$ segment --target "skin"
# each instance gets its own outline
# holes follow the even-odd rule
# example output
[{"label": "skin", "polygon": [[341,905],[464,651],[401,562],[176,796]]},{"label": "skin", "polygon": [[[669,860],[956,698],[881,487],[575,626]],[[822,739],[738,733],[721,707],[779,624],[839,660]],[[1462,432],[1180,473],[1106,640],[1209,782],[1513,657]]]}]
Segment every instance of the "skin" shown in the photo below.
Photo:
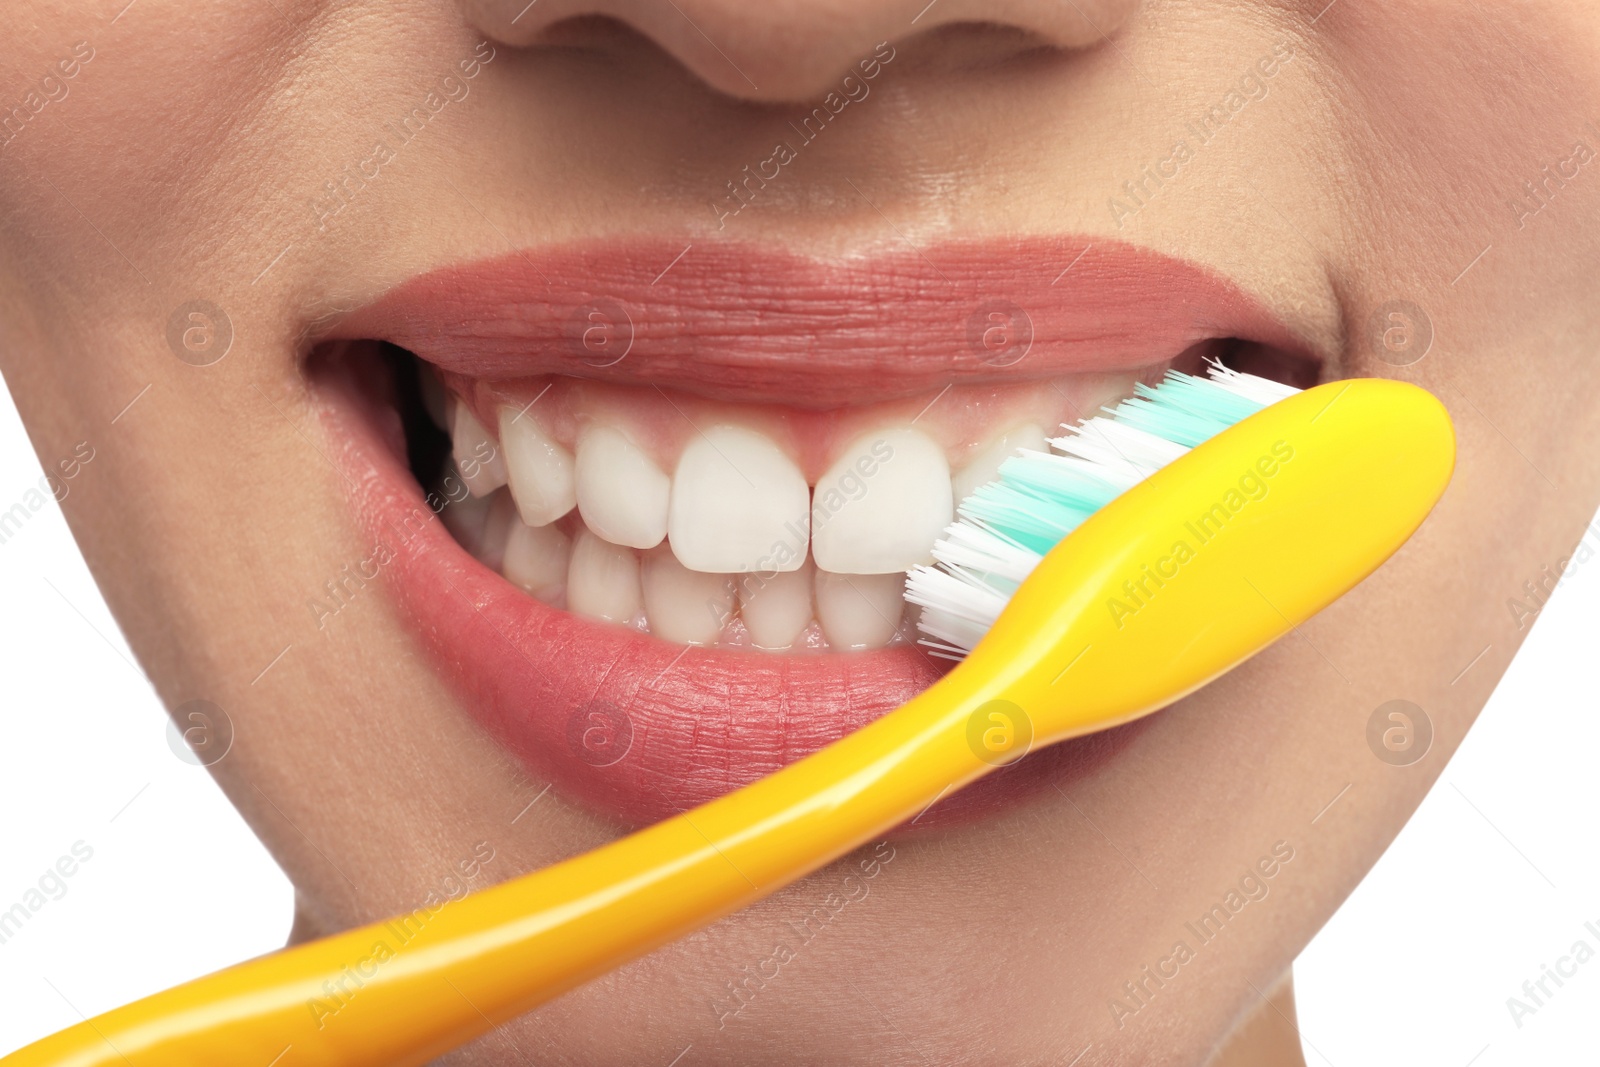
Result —
[{"label": "skin", "polygon": [[[460,1064],[666,1062],[692,1044],[684,1063],[1071,1063],[1201,1064],[1248,1018],[1401,827],[1459,743],[1524,636],[1505,603],[1571,550],[1600,497],[1593,447],[1600,432],[1600,162],[1587,164],[1534,215],[1508,205],[1579,139],[1600,150],[1600,4],[1526,0],[1509,10],[1435,0],[1190,3],[938,3],[869,0],[544,2],[517,18],[522,2],[190,4],[145,0],[130,8],[43,0],[0,47],[0,84],[10,104],[86,40],[95,54],[0,153],[0,366],[47,470],[86,440],[96,451],[63,506],[70,525],[134,649],[169,707],[202,697],[226,708],[237,738],[213,773],[297,885],[297,938],[329,932],[417,905],[481,841],[495,849],[479,886],[599,845],[619,831],[553,793],[514,821],[541,789],[469,721],[375,584],[319,632],[304,603],[364,554],[302,370],[309,340],[336,314],[431,266],[585,236],[655,232],[719,239],[709,201],[744,164],[764,157],[787,102],[815,98],[884,38],[899,50],[873,95],[727,230],[822,255],[937,237],[1069,232],[1119,237],[1219,269],[1272,308],[1322,356],[1325,376],[1389,375],[1433,389],[1455,417],[1460,451],[1454,485],[1418,537],[1373,578],[1278,646],[1161,715],[1083,783],[969,826],[894,842],[894,858],[837,920],[719,1029],[715,1001],[842,880],[838,866],[541,1009],[451,1058]],[[494,61],[325,231],[307,202],[486,36],[497,42]],[[1157,196],[1118,226],[1106,201],[1281,40],[1295,57]],[[1295,853],[1227,929],[1120,1027],[1107,1004],[1279,840]],[[172,309],[199,297],[223,307],[235,333],[228,358],[202,369],[174,359],[164,329]],[[1396,697],[1418,703],[1433,726],[1432,749],[1410,767],[1382,763],[1365,741],[1369,714]],[[1425,310],[1435,339],[1419,363],[1393,367],[1367,335],[1373,309],[1398,298]]]}]

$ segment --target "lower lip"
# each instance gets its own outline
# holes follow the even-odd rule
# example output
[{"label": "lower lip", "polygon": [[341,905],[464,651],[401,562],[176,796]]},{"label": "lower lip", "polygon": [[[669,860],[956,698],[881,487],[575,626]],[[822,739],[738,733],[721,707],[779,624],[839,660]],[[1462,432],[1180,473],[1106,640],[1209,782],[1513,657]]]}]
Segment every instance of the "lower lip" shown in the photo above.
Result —
[{"label": "lower lip", "polygon": [[[678,646],[616,626],[592,622],[539,603],[472,558],[446,532],[403,462],[398,416],[362,378],[365,369],[343,362],[322,372],[324,423],[343,446],[335,453],[351,492],[356,521],[370,544],[387,546],[394,558],[384,567],[401,611],[476,720],[536,775],[584,805],[629,827],[651,824],[734,790],[805,756],[892,710],[938,679],[944,668],[911,645],[871,653],[792,656]],[[1061,786],[1100,767],[1143,727],[1134,725],[1040,751],[940,802],[915,820],[916,828],[946,828],[1048,788]]]}]

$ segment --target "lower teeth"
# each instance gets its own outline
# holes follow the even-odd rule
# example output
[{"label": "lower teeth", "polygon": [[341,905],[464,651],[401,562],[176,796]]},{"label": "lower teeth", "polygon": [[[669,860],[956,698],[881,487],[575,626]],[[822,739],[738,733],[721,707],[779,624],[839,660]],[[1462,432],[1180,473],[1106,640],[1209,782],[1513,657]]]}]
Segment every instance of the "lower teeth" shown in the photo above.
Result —
[{"label": "lower teeth", "polygon": [[[837,574],[817,570],[809,559],[802,569],[776,573],[712,574],[687,570],[664,543],[646,551],[609,543],[587,528],[576,510],[549,525],[531,528],[522,521],[507,489],[502,487],[484,497],[462,496],[441,511],[447,529],[470,554],[543,603],[588,618],[618,624],[677,643],[785,651],[866,651],[914,640],[914,620],[902,597],[904,574]],[[445,482],[461,485],[453,471]]]}]

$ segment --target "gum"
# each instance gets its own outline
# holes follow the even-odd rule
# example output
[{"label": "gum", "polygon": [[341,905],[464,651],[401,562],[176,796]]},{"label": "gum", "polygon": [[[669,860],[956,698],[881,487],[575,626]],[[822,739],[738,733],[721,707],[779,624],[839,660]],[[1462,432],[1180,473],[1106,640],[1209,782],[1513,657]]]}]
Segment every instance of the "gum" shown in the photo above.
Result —
[{"label": "gum", "polygon": [[951,386],[937,394],[825,411],[766,404],[735,404],[664,388],[623,386],[563,376],[549,376],[490,382],[443,374],[444,385],[495,434],[501,409],[508,407],[537,422],[546,434],[573,450],[586,425],[603,424],[621,429],[670,474],[683,448],[695,435],[714,425],[738,425],[765,434],[793,459],[814,486],[833,460],[859,437],[891,427],[915,426],[944,448],[952,470],[960,468],[1003,431],[1030,422],[1053,434],[1059,425],[1095,415],[1101,406],[1130,395],[1136,380],[1156,381],[1169,365],[1164,362],[1139,372],[1082,374],[1020,383]]}]

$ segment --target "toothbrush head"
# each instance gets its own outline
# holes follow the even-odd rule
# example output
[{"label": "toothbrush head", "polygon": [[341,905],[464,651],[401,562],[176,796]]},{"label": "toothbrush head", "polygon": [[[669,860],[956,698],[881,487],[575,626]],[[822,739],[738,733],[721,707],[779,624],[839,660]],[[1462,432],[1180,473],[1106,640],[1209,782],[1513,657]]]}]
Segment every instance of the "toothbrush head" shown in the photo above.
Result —
[{"label": "toothbrush head", "polygon": [[1134,396],[1076,424],[1061,427],[1063,434],[1050,440],[1051,451],[1020,450],[1002,465],[997,478],[983,485],[958,504],[958,519],[933,548],[936,565],[915,567],[908,574],[905,598],[922,609],[918,625],[933,656],[962,659],[992,626],[1013,593],[1047,553],[1088,518],[1136,484],[1201,443],[1273,403],[1301,392],[1296,388],[1211,363],[1206,378],[1169,370],[1158,386],[1136,385]]},{"label": "toothbrush head", "polygon": [[1376,379],[1336,381],[1302,391],[1214,365],[1206,379],[1170,371],[1164,381],[1052,440],[1052,452],[1025,452],[1004,462],[998,480],[981,487],[960,505],[960,517],[935,547],[936,565],[912,570],[905,596],[923,609],[919,624],[933,653],[966,661],[946,680],[972,700],[1002,693],[1030,717],[1033,745],[1118,724],[1154,710],[1201,686],[1299,625],[1365,578],[1410,537],[1443,493],[1454,466],[1454,436],[1448,414],[1432,394],[1406,383]]}]

